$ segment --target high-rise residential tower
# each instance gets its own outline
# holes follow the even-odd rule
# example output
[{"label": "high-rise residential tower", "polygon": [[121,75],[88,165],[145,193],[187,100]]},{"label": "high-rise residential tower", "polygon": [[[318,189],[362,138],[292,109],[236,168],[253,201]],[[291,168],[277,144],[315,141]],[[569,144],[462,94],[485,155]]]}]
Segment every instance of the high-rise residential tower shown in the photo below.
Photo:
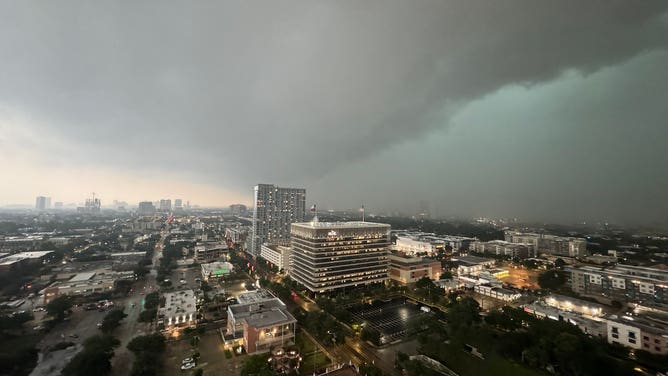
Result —
[{"label": "high-rise residential tower", "polygon": [[171,199],[161,199],[159,203],[159,210],[164,212],[168,212],[172,210],[172,206]]},{"label": "high-rise residential tower", "polygon": [[305,198],[306,194],[305,189],[299,188],[283,188],[269,184],[260,184],[254,187],[254,203],[252,227],[251,241],[248,251],[252,256],[259,256],[261,251],[261,245],[264,243],[287,243],[290,238],[290,224],[297,222],[303,222],[305,219]]},{"label": "high-rise residential tower", "polygon": [[390,244],[390,225],[370,222],[321,222],[315,221],[304,223],[296,223],[291,225],[291,243],[292,249],[290,265],[290,274],[293,279],[299,282],[312,292],[317,293],[322,293],[341,288],[358,286],[382,282],[388,279],[389,262],[388,257],[388,248]]},{"label": "high-rise residential tower", "polygon": [[36,199],[36,203],[35,208],[38,210],[46,210],[50,208],[51,202],[51,198],[49,197],[41,196],[37,196]]}]

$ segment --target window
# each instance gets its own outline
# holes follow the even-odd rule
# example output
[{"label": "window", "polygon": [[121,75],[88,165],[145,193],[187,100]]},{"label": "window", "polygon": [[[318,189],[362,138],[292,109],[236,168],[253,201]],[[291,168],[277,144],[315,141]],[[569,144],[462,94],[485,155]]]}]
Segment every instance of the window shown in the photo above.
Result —
[{"label": "window", "polygon": [[619,335],[615,333],[613,333],[612,336],[613,338],[618,339],[619,337]]},{"label": "window", "polygon": [[628,342],[634,344],[636,343],[636,340],[632,338],[629,338]]},{"label": "window", "polygon": [[643,340],[648,341],[649,341],[649,337],[647,336],[643,336]]}]

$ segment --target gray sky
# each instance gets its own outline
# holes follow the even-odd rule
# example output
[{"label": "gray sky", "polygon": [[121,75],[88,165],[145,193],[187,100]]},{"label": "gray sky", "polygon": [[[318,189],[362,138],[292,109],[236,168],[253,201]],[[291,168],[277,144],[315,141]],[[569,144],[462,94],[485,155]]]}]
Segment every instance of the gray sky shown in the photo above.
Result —
[{"label": "gray sky", "polygon": [[261,182],[307,187],[308,200],[322,207],[352,208],[363,203],[372,210],[418,211],[420,199],[428,201],[432,211],[440,215],[501,216],[564,221],[602,219],[625,222],[665,221],[668,216],[668,159],[664,145],[668,135],[668,3],[664,1],[392,1],[86,2],[0,2],[0,169],[8,184],[0,184],[0,203],[33,202],[36,195],[51,195],[55,201],[78,202],[94,191],[107,202],[180,197],[207,206],[251,201],[251,185]]}]

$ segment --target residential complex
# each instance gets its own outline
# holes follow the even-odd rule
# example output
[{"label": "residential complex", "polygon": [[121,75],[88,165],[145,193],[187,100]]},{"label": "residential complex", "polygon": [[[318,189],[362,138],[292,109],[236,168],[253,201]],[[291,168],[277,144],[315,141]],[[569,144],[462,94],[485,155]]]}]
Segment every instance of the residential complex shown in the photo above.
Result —
[{"label": "residential complex", "polygon": [[37,198],[36,196],[36,201],[35,208],[38,210],[46,210],[50,209],[51,203],[51,197],[39,196]]},{"label": "residential complex", "polygon": [[150,216],[155,214],[156,213],[156,209],[152,202],[146,201],[142,202],[139,202],[137,210],[137,214],[143,216]]},{"label": "residential complex", "polygon": [[531,233],[527,233],[512,231],[505,231],[505,240],[512,243],[525,244],[532,245],[537,255],[542,253],[572,257],[584,257],[587,253],[587,242],[585,238],[563,237],[552,235]]},{"label": "residential complex", "polygon": [[254,187],[254,204],[250,245],[248,252],[255,257],[259,256],[261,251],[261,245],[265,243],[288,243],[290,236],[290,224],[298,222],[303,222],[305,219],[305,201],[306,193],[305,189],[297,188],[282,188],[274,185],[266,184],[260,184]]},{"label": "residential complex", "polygon": [[522,259],[530,257],[534,255],[534,246],[531,244],[514,243],[501,240],[493,240],[487,242],[475,241],[470,244],[469,250],[480,253],[486,253],[496,255],[504,255]]},{"label": "residential complex", "polygon": [[280,270],[285,271],[289,273],[290,265],[291,247],[282,245],[274,244],[262,244],[260,256],[265,259],[269,262],[274,265]]},{"label": "residential complex", "polygon": [[613,267],[583,266],[569,266],[565,269],[570,272],[569,284],[572,290],[578,294],[602,297],[623,302],[641,302],[645,304],[668,304],[668,270],[655,268],[625,265],[617,265]]},{"label": "residential complex", "polygon": [[390,242],[390,225],[370,222],[313,222],[292,224],[292,234],[291,243],[292,247],[291,276],[312,292],[322,293],[345,287],[350,287],[382,282],[388,279],[388,249]]}]

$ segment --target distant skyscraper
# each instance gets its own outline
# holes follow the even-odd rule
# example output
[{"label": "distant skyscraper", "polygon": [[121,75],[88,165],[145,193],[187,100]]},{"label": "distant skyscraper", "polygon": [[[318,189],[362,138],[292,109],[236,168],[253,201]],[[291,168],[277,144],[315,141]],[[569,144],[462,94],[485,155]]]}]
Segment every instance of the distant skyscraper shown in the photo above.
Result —
[{"label": "distant skyscraper", "polygon": [[78,206],[77,211],[81,213],[96,214],[100,213],[101,209],[101,200],[98,198],[96,198],[94,192],[92,196],[92,197],[86,199],[83,207],[79,207]]},{"label": "distant skyscraper", "polygon": [[175,199],[174,204],[174,209],[177,210],[181,210],[183,208],[182,205],[182,199]]},{"label": "distant skyscraper", "polygon": [[146,202],[140,202],[138,205],[137,214],[144,216],[147,216],[154,215],[156,211],[155,207],[152,202],[148,201],[144,201]]},{"label": "distant skyscraper", "polygon": [[254,205],[250,248],[248,250],[251,255],[256,256],[260,255],[262,243],[268,243],[285,242],[289,241],[290,235],[290,224],[297,222],[303,222],[305,217],[305,200],[306,194],[305,189],[295,188],[283,188],[268,184],[260,184],[254,187]]},{"label": "distant skyscraper", "polygon": [[41,196],[37,196],[36,199],[36,203],[35,208],[38,210],[46,210],[50,208],[51,201],[50,197]]},{"label": "distant skyscraper", "polygon": [[291,245],[292,249],[290,265],[290,274],[293,279],[299,282],[312,292],[321,293],[341,288],[360,286],[375,283],[383,282],[388,279],[388,271],[389,267],[388,250],[390,243],[390,225],[370,222],[321,222],[313,221],[305,223],[295,223],[291,225]]},{"label": "distant skyscraper", "polygon": [[171,211],[172,208],[171,203],[171,199],[161,199],[159,205],[159,210],[164,212]]}]

